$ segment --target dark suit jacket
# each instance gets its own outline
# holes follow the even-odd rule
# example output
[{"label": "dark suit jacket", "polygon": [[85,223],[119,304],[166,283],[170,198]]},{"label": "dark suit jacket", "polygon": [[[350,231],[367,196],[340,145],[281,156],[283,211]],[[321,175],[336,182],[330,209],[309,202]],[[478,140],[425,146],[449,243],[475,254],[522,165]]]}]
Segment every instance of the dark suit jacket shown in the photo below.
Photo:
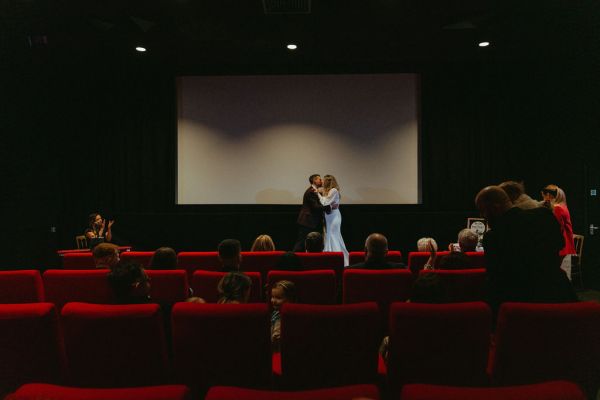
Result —
[{"label": "dark suit jacket", "polygon": [[406,269],[406,266],[402,263],[396,263],[385,261],[383,263],[377,262],[366,262],[358,263],[346,268],[351,269],[367,269],[371,270],[386,269]]},{"label": "dark suit jacket", "polygon": [[303,202],[297,221],[298,224],[310,228],[317,228],[322,225],[323,213],[326,207],[321,204],[317,193],[311,185],[305,192],[303,198]]},{"label": "dark suit jacket", "polygon": [[565,273],[560,268],[561,261],[559,253],[563,246],[563,240],[559,225],[551,211],[545,208],[538,208],[526,210],[513,207],[497,219],[490,230],[484,236],[484,244],[487,267],[488,296],[491,307],[497,309],[502,302],[512,301],[523,302],[561,302],[576,301],[576,295]]}]

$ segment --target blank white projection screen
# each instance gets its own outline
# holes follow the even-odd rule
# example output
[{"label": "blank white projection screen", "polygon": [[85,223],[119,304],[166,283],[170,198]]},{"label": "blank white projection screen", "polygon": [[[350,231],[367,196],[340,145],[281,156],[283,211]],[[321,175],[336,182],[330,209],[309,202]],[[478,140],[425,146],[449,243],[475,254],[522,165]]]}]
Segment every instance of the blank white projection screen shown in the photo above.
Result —
[{"label": "blank white projection screen", "polygon": [[418,104],[418,76],[414,74],[376,74],[372,75],[282,75],[260,76],[187,76],[178,78],[177,204],[300,204],[311,174],[334,175],[340,186],[342,204],[420,204]]}]

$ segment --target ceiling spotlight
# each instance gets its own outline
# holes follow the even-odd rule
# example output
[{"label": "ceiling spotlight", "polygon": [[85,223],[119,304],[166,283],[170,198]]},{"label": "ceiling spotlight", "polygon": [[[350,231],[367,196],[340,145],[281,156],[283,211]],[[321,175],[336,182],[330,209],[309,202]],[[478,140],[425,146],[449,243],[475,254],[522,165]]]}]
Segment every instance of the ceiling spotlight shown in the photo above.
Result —
[{"label": "ceiling spotlight", "polygon": [[296,50],[298,46],[295,44],[291,43],[286,46],[288,48],[286,49],[292,50]]},{"label": "ceiling spotlight", "polygon": [[490,43],[489,41],[481,41],[483,42],[479,42],[478,46],[481,47],[487,47],[491,44]]},{"label": "ceiling spotlight", "polygon": [[137,46],[135,49],[136,51],[141,52],[146,52],[146,48],[141,46]]}]

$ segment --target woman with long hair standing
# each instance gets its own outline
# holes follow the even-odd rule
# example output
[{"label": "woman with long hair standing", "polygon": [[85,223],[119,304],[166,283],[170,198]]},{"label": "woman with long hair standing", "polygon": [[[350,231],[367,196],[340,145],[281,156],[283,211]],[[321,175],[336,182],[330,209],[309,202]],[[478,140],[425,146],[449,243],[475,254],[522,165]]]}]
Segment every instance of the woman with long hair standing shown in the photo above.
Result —
[{"label": "woman with long hair standing", "polygon": [[574,245],[572,224],[569,211],[567,205],[566,196],[563,190],[558,186],[551,184],[542,189],[542,194],[544,205],[552,210],[554,215],[559,223],[564,240],[565,243],[563,249],[559,252],[562,259],[561,269],[565,271],[569,279],[571,279],[571,255],[576,254],[576,250]]},{"label": "woman with long hair standing", "polygon": [[349,255],[341,234],[341,225],[342,217],[339,209],[340,197],[340,193],[339,186],[335,177],[331,175],[325,175],[323,179],[323,194],[318,193],[321,204],[325,206],[330,205],[332,209],[330,213],[325,213],[326,231],[324,245],[324,252],[342,252],[344,255],[344,265],[349,266]]}]

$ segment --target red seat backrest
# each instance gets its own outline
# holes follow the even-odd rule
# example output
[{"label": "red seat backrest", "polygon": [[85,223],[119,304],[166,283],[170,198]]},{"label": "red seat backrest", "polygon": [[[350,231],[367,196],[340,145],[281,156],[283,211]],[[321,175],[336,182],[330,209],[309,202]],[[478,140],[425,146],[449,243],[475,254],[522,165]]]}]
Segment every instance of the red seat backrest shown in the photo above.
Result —
[{"label": "red seat backrest", "polygon": [[28,303],[43,302],[45,297],[43,284],[39,270],[18,270],[16,271],[0,271],[0,303]]},{"label": "red seat backrest", "polygon": [[151,280],[151,289],[150,293],[152,300],[161,303],[173,303],[186,300],[190,296],[189,285],[186,270],[146,270],[147,275]]},{"label": "red seat backrest", "polygon": [[218,258],[218,252],[214,251],[209,252],[180,252],[177,256],[177,268],[186,270],[190,280],[195,270],[200,270],[217,271],[220,267],[221,264]]},{"label": "red seat backrest", "polygon": [[274,251],[270,252],[242,252],[241,270],[245,272],[260,272],[263,281],[266,281],[268,272],[275,269],[281,257],[285,253],[282,251]]},{"label": "red seat backrest", "polygon": [[206,395],[205,400],[340,400],[363,399],[379,400],[379,391],[376,385],[367,385],[355,385],[332,388],[300,391],[282,391],[262,390],[233,387],[221,387],[223,386],[212,387]]},{"label": "red seat backrest", "polygon": [[44,399],[77,400],[85,399],[86,400],[190,400],[190,390],[184,385],[168,385],[128,388],[113,388],[109,389],[89,388],[82,388],[70,387],[46,384],[34,384],[25,385],[18,389],[10,398],[12,400],[39,400]]},{"label": "red seat backrest", "polygon": [[[408,268],[414,273],[418,272],[418,271],[423,269],[424,266],[428,260],[430,256],[430,252],[409,252],[408,259]],[[435,264],[436,266],[439,261],[441,257],[449,254],[449,251],[437,251],[437,258]]]},{"label": "red seat backrest", "polygon": [[[192,278],[191,285],[193,292],[193,296],[202,298],[209,303],[216,303],[219,298],[219,294],[217,288],[219,282],[226,273],[221,272],[197,270],[194,273]],[[252,281],[252,286],[249,301],[251,303],[262,302],[263,294],[262,280],[259,272],[247,272],[246,274]]]},{"label": "red seat backrest", "polygon": [[487,384],[486,370],[491,332],[491,312],[488,306],[483,302],[443,304],[403,303],[392,303],[390,314],[390,338],[388,368],[388,381],[395,390],[403,383],[426,383],[465,386],[479,386]]},{"label": "red seat backrest", "polygon": [[[365,251],[354,251],[349,253],[349,264],[352,265],[359,263],[365,262]],[[397,263],[403,263],[401,251],[388,251],[386,258],[387,261]]]},{"label": "red seat backrest", "polygon": [[598,365],[600,358],[600,304],[589,302],[579,303],[547,304],[517,303],[505,303],[501,305],[497,322],[495,355],[493,359],[492,372],[493,384],[512,385],[539,382],[556,379],[562,379],[576,382],[595,396],[600,382],[600,369]]},{"label": "red seat backrest", "polygon": [[456,387],[421,384],[410,384],[403,387],[401,397],[402,400],[520,400],[524,399],[539,400],[586,400],[585,395],[577,385],[571,382],[563,381],[552,381],[539,384],[524,385],[504,387],[484,387],[480,388],[470,387]]},{"label": "red seat backrest", "polygon": [[281,312],[281,382],[284,387],[292,389],[339,386],[360,383],[373,383],[377,380],[378,350],[381,339],[378,333],[378,311],[376,303],[368,303],[345,305],[309,305],[288,303],[283,305]]},{"label": "red seat backrest", "polygon": [[173,358],[175,377],[176,381],[184,383],[196,388],[206,388],[216,385],[230,385],[246,387],[268,387],[271,379],[271,369],[270,314],[266,304],[213,304],[179,303],[172,308]]},{"label": "red seat backrest", "polygon": [[442,270],[438,269],[433,271],[427,270],[421,270],[420,274],[433,272],[437,273],[440,277],[442,285],[446,294],[446,302],[461,302],[486,301],[486,269]]},{"label": "red seat backrest", "polygon": [[[297,294],[297,302],[305,304],[334,304],[336,299],[336,278],[334,270],[314,270],[310,271],[269,271],[267,281],[269,289],[276,281],[286,280],[294,282]],[[267,300],[270,300],[270,291],[267,294]]]},{"label": "red seat backrest", "polygon": [[405,301],[409,299],[411,295],[411,290],[414,277],[410,270],[404,269],[370,270],[364,269],[345,269],[343,277],[343,291],[342,300],[344,304],[359,303],[373,301],[377,302],[380,312],[380,325],[381,332],[387,332],[388,326],[389,306],[396,301]]},{"label": "red seat backrest", "polygon": [[57,314],[54,305],[49,303],[34,303],[30,304],[0,304],[0,393],[5,394],[9,391],[15,390],[21,384],[33,381],[40,382],[58,382],[61,378],[64,365],[64,355],[60,340]]},{"label": "red seat backrest", "polygon": [[61,315],[63,331],[71,384],[78,386],[97,387],[126,387],[150,385],[165,383],[167,379],[167,355],[164,331],[164,321],[158,304],[112,305],[102,305],[82,303],[68,303],[63,309]]},{"label": "red seat backrest", "polygon": [[67,302],[82,302],[104,304],[109,304],[114,302],[114,298],[112,290],[109,285],[108,278],[109,269],[94,269],[92,270],[48,270],[44,272],[43,277],[46,297],[46,301],[54,303],[59,311]]},{"label": "red seat backrest", "polygon": [[62,263],[64,269],[95,269],[95,264],[92,252],[84,252],[82,253],[70,253],[62,255]]},{"label": "red seat backrest", "polygon": [[148,267],[153,256],[155,252],[149,251],[127,251],[129,252],[124,252],[120,254],[120,258],[125,262],[133,262],[141,264],[144,268]]}]

